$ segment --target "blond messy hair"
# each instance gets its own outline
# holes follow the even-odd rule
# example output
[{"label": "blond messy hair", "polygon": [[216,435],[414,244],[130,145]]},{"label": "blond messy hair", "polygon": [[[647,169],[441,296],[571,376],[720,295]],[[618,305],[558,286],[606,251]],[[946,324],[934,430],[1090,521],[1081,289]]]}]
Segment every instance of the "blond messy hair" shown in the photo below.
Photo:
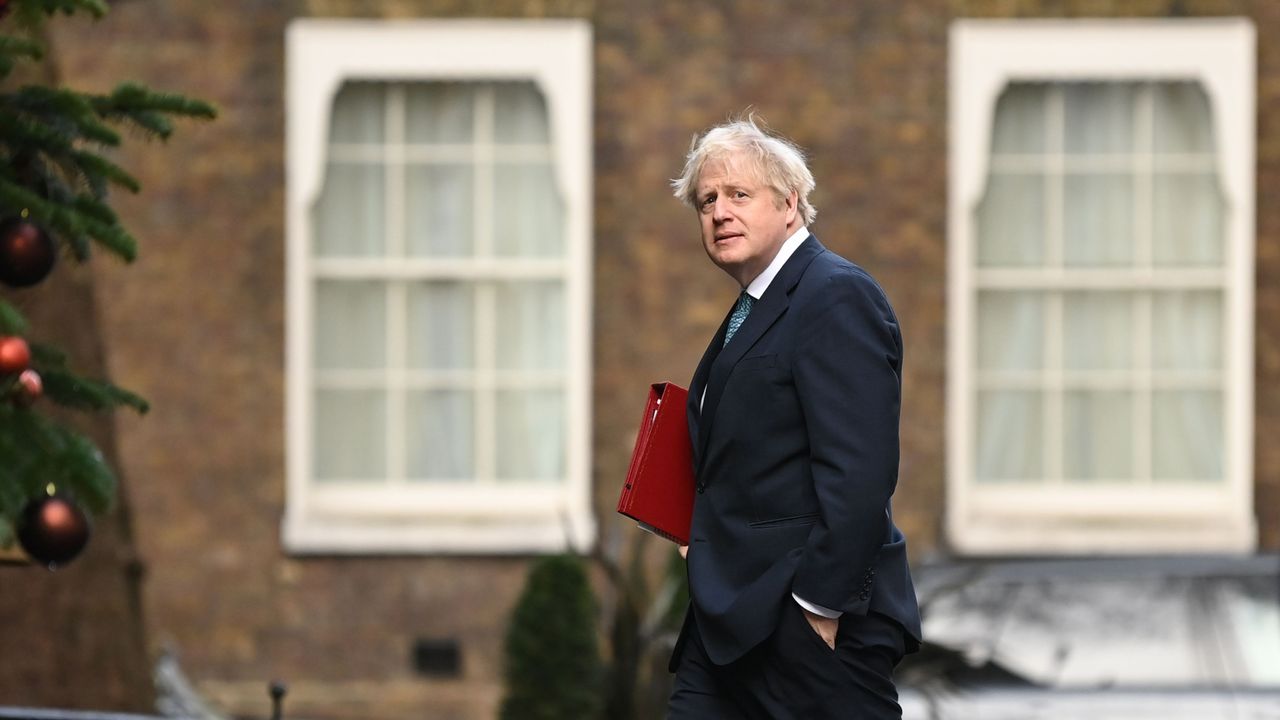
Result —
[{"label": "blond messy hair", "polygon": [[697,208],[697,182],[706,163],[714,161],[745,161],[758,180],[773,190],[781,204],[794,190],[798,197],[798,212],[805,225],[812,224],[818,213],[807,197],[815,187],[815,181],[800,148],[789,140],[771,132],[757,123],[754,113],[749,112],[744,116],[733,118],[694,137],[681,175],[671,180],[674,196],[691,208]]}]

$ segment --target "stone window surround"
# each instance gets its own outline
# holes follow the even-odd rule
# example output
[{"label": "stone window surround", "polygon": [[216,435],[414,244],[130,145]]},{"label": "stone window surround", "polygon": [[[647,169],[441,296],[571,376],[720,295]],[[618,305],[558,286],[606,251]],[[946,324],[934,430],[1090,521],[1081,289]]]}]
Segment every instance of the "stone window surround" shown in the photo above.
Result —
[{"label": "stone window surround", "polygon": [[[957,20],[950,30],[948,146],[948,223],[947,538],[958,554],[975,555],[1249,551],[1256,549],[1257,535],[1253,503],[1253,395],[1255,87],[1255,30],[1250,20],[1234,18],[1158,20]],[[981,197],[988,169],[990,134],[997,99],[1009,81],[1102,80],[1158,80],[1197,79],[1210,97],[1221,181],[1227,200],[1226,262],[1225,435],[1225,484],[1212,488],[1176,488],[1155,496],[1145,488],[976,488],[972,478],[975,417],[975,299],[973,211]]]},{"label": "stone window surround", "polygon": [[[570,546],[584,551],[594,541],[595,523],[590,503],[591,151],[591,28],[584,20],[366,20],[302,19],[291,22],[286,35],[286,184],[287,300],[286,503],[282,534],[285,550],[295,553],[382,554],[559,552]],[[345,80],[532,80],[546,97],[556,166],[566,204],[566,301],[570,309],[567,385],[567,476],[561,484],[513,487],[410,487],[388,488],[319,487],[311,480],[311,299],[310,208],[321,189],[331,105],[341,84]]]}]

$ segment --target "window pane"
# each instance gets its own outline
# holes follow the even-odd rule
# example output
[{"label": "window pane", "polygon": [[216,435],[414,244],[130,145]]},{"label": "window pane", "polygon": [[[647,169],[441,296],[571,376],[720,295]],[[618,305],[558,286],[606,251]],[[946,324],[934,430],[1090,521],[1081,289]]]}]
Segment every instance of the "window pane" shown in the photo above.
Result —
[{"label": "window pane", "polygon": [[334,100],[331,119],[330,142],[337,143],[368,144],[379,145],[383,142],[385,134],[385,85],[381,83],[363,82],[347,82],[342,85]]},{"label": "window pane", "polygon": [[408,393],[407,402],[408,475],[411,480],[470,480],[474,474],[473,464],[474,398],[471,391],[445,390]]},{"label": "window pane", "polygon": [[[387,280],[315,280],[313,360],[323,382],[342,383],[345,389],[318,391],[314,457],[327,463],[329,477],[398,475],[403,468],[386,466],[386,391],[350,391],[351,382],[381,382],[381,374],[342,373],[404,365],[408,371],[454,371],[444,375],[409,373],[403,415],[391,421],[405,423],[407,477],[421,481],[472,480],[490,467],[503,480],[561,480],[565,474],[566,396],[561,388],[547,389],[542,376],[520,373],[564,372],[568,354],[568,310],[563,279],[502,282],[468,275],[453,280],[415,279],[389,281],[405,294],[389,293]],[[534,82],[348,83],[335,101],[331,159],[314,213],[314,252],[321,257],[381,257],[388,254],[388,238],[403,239],[404,255],[415,258],[466,258],[492,254],[513,261],[520,258],[564,258],[566,251],[564,198],[553,166],[547,102]],[[403,196],[403,213],[388,213],[388,199]],[[404,103],[388,102],[388,90],[403,91]],[[334,439],[348,427],[359,431],[341,443]],[[387,347],[403,348],[403,355],[387,357]],[[393,314],[389,297],[405,304]],[[402,341],[389,340],[389,333],[406,333]],[[476,433],[481,419],[490,426]]]},{"label": "window pane", "polygon": [[1044,309],[1043,294],[1034,292],[983,291],[978,296],[978,330],[979,334],[978,365],[980,370],[1036,370],[1043,367],[1043,325]]},{"label": "window pane", "polygon": [[1047,84],[1013,83],[1006,88],[999,98],[996,109],[991,150],[998,154],[1039,154],[1045,150],[1045,125]]},{"label": "window pane", "polygon": [[321,480],[366,481],[381,481],[385,475],[385,393],[381,390],[331,390],[321,389],[315,393],[315,440],[313,447],[315,477]]},{"label": "window pane", "polygon": [[1038,174],[993,173],[989,178],[986,193],[977,210],[978,256],[979,265],[991,267],[1010,266],[1037,266],[1043,264],[1045,224],[1044,198],[1045,194],[1043,176]]},{"label": "window pane", "polygon": [[564,370],[567,347],[566,312],[563,283],[556,281],[507,282],[496,286],[497,308],[497,367],[501,369],[526,370]]},{"label": "window pane", "polygon": [[386,365],[386,309],[385,288],[381,283],[364,281],[321,280],[315,286],[314,344],[316,368],[324,370],[375,369]]},{"label": "window pane", "polygon": [[521,164],[499,164],[494,167],[494,194],[492,212],[496,254],[504,256],[557,257],[564,254],[563,204],[554,172],[548,163]]},{"label": "window pane", "polygon": [[1126,481],[1132,478],[1133,397],[1127,392],[1068,391],[1065,395],[1065,418],[1064,459],[1067,480],[1097,480]]},{"label": "window pane", "polygon": [[1155,479],[1179,481],[1221,481],[1223,477],[1223,396],[1218,391],[1156,391],[1152,397],[1153,445],[1153,467]]},{"label": "window pane", "polygon": [[1091,293],[1073,292],[1064,294],[1064,367],[1068,370],[1117,370],[1130,369],[1133,364],[1133,297],[1127,294],[1097,292]]},{"label": "window pane", "polygon": [[412,164],[406,167],[406,235],[409,255],[417,257],[447,257],[468,256],[474,253],[473,167],[469,165],[447,164]]},{"label": "window pane", "polygon": [[1064,180],[1064,261],[1067,266],[1126,266],[1132,264],[1134,255],[1134,217],[1133,176],[1109,174],[1091,175],[1068,175]]},{"label": "window pane", "polygon": [[385,252],[385,172],[382,164],[330,162],[327,167],[323,187],[313,209],[314,253],[321,257],[346,256],[379,256]]},{"label": "window pane", "polygon": [[548,117],[546,105],[541,93],[535,84],[531,82],[522,83],[504,83],[495,85],[495,141],[501,144],[513,143],[520,144],[544,144],[549,142]]},{"label": "window pane", "polygon": [[1157,266],[1222,266],[1225,242],[1224,211],[1225,203],[1214,174],[1209,173],[1191,174],[1157,174],[1153,180],[1154,235],[1153,260]]},{"label": "window pane", "polygon": [[1154,144],[1156,153],[1213,153],[1211,115],[1207,95],[1198,83],[1188,82],[1161,82],[1153,84],[1154,102]]},{"label": "window pane", "polygon": [[470,144],[474,138],[474,111],[476,83],[429,82],[425,83],[411,83],[406,86],[406,137],[411,144]]},{"label": "window pane", "polygon": [[408,285],[408,367],[415,369],[469,369],[474,367],[474,292],[471,284],[462,282],[421,282]]},{"label": "window pane", "polygon": [[1042,403],[1041,393],[1026,391],[986,391],[978,393],[978,427],[976,457],[976,480],[981,483],[1009,481],[1038,482],[1044,477],[1042,454],[1043,436]]},{"label": "window pane", "polygon": [[520,391],[509,390],[497,392],[497,472],[499,479],[559,481],[565,476],[565,419],[566,411],[564,393],[559,390],[542,390]]},{"label": "window pane", "polygon": [[1223,324],[1222,292],[1209,291],[1159,292],[1153,294],[1152,311],[1152,353],[1153,367],[1158,370],[1217,371],[1223,367],[1223,346],[1226,341]]},{"label": "window pane", "polygon": [[1063,83],[1065,150],[1068,154],[1096,154],[1127,153],[1134,150],[1134,101],[1138,87],[1131,83],[1102,82],[1098,83]]}]

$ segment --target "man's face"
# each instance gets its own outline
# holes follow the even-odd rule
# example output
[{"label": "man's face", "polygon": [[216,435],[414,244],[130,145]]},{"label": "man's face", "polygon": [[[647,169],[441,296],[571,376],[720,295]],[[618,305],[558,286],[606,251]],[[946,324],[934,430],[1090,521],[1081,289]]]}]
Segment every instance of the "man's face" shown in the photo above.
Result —
[{"label": "man's face", "polygon": [[775,192],[759,180],[750,163],[738,161],[731,157],[724,160],[711,160],[703,167],[697,184],[696,207],[699,217],[704,248],[713,262],[745,287],[769,265],[785,241],[799,226],[796,193],[781,201]]}]

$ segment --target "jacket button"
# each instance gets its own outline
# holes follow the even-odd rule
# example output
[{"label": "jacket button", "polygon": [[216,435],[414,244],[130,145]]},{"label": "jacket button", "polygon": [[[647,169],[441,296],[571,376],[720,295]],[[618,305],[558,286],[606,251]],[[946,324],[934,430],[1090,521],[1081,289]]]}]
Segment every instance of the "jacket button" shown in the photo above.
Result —
[{"label": "jacket button", "polygon": [[698,486],[697,489],[697,493],[699,494],[703,494],[705,490],[705,486]]}]

